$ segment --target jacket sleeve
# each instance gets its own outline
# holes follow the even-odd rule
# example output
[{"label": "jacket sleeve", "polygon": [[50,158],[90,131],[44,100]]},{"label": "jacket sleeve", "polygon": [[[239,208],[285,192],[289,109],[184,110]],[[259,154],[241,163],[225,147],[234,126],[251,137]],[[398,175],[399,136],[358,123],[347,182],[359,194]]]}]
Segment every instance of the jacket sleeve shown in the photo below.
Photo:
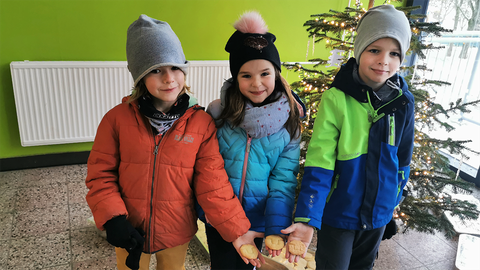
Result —
[{"label": "jacket sleeve", "polygon": [[270,175],[268,183],[269,192],[266,204],[265,217],[266,217],[265,232],[265,236],[273,234],[281,234],[280,230],[292,225],[293,211],[295,200],[295,192],[297,184],[297,178],[299,166],[300,147],[299,149],[300,138],[297,139],[291,140],[280,155]]},{"label": "jacket sleeve", "polygon": [[410,163],[412,158],[414,143],[414,129],[415,131],[414,122],[414,109],[415,105],[414,100],[412,95],[412,100],[407,106],[405,115],[406,119],[405,125],[402,133],[401,139],[399,143],[397,155],[399,161],[398,184],[399,182],[396,204],[397,205],[399,204],[401,199],[403,190],[405,186],[408,181],[410,172]]},{"label": "jacket sleeve", "polygon": [[112,125],[113,119],[109,119],[109,114],[107,113],[102,120],[98,127],[94,143],[87,162],[88,171],[86,181],[86,185],[89,190],[86,196],[87,202],[93,214],[96,225],[99,229],[104,230],[103,225],[109,220],[116,216],[128,214],[123,200],[119,191],[118,180],[119,152],[119,143],[117,133]]},{"label": "jacket sleeve", "polygon": [[208,124],[206,134],[198,152],[195,166],[194,181],[194,187],[197,201],[204,211],[209,223],[216,228],[225,241],[231,242],[247,232],[250,227],[250,223],[237,197],[235,196],[224,167],[224,162],[219,150],[218,142],[216,134],[216,128],[212,119]]},{"label": "jacket sleeve", "polygon": [[323,95],[318,108],[317,117],[314,124],[312,136],[308,146],[301,188],[298,198],[295,216],[295,222],[303,222],[318,228],[321,228],[323,213],[327,198],[332,185],[332,179],[336,161],[338,138],[340,133],[339,128],[340,124],[338,118],[341,113],[338,109],[333,91],[327,90]]}]

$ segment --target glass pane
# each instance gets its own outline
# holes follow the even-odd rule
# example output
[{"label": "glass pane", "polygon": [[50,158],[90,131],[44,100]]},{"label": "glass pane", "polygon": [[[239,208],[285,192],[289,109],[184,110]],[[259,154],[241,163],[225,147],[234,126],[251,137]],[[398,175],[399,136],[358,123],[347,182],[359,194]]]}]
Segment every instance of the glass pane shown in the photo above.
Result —
[{"label": "glass pane", "polygon": [[[460,97],[464,103],[480,99],[480,0],[430,0],[427,12],[427,21],[432,22],[439,22],[445,28],[454,30],[450,33],[443,33],[442,37],[430,36],[426,38],[427,43],[431,43],[435,46],[444,46],[444,49],[436,50],[430,50],[426,55],[426,59],[418,59],[419,64],[423,62],[432,70],[428,77],[432,79],[449,82],[451,85],[435,87],[430,94],[435,97],[435,101],[448,110],[450,102],[455,103]],[[450,133],[440,128],[432,132],[434,137],[441,138],[451,138],[457,140],[473,140],[466,146],[480,153],[480,106],[470,106],[471,113],[452,115],[447,121],[456,129]],[[451,164],[474,177],[477,175],[477,171],[480,165],[480,155],[469,154],[469,159],[463,159],[458,156],[451,157]]]}]

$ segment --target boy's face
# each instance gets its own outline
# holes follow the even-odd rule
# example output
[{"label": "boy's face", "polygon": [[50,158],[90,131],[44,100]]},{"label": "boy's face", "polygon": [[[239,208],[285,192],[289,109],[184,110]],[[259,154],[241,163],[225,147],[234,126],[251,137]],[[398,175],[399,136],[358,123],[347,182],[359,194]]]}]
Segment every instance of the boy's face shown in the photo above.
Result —
[{"label": "boy's face", "polygon": [[395,39],[389,38],[381,38],[371,44],[362,52],[359,63],[359,70],[358,68],[359,75],[363,82],[370,86],[375,91],[379,89],[386,81],[389,78],[395,74],[401,63],[400,58],[401,53],[399,44]]},{"label": "boy's face", "polygon": [[164,66],[156,69],[147,74],[143,79],[146,87],[148,91],[153,97],[153,104],[156,108],[158,110],[165,113],[169,111],[171,107],[176,101],[179,95],[182,91],[184,87],[185,83],[185,76],[183,72],[180,68],[173,66]]}]

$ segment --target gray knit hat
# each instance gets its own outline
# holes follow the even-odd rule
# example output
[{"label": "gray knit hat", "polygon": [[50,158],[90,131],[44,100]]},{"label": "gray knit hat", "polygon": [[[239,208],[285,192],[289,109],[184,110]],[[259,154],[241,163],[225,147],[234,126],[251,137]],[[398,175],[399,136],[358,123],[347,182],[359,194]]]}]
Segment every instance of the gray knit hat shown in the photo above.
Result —
[{"label": "gray knit hat", "polygon": [[139,18],[130,25],[127,31],[126,53],[127,57],[128,68],[134,80],[134,87],[146,75],[151,71],[159,67],[166,66],[175,66],[179,68],[186,74],[187,72],[188,62],[185,58],[180,41],[168,23],[154,19],[142,14]]},{"label": "gray knit hat", "polygon": [[409,21],[403,12],[398,10],[392,5],[381,5],[369,9],[361,18],[357,25],[357,35],[354,44],[354,54],[357,64],[359,63],[360,57],[364,50],[372,43],[379,39],[388,37],[397,40],[400,45],[401,55],[400,63],[402,63],[405,57],[406,52],[410,45],[411,33]]}]

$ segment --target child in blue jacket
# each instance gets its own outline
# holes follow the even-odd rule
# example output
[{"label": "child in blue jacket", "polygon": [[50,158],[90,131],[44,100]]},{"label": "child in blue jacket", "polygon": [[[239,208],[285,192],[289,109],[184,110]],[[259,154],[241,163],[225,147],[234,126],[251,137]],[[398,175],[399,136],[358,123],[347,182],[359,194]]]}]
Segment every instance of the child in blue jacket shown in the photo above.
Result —
[{"label": "child in blue jacket", "polygon": [[[268,32],[262,17],[257,12],[246,12],[234,25],[237,31],[229,38],[225,50],[230,53],[229,59],[232,78],[226,81],[221,92],[221,99],[213,101],[206,109],[216,121],[220,152],[225,162],[225,168],[235,193],[239,199],[251,224],[249,235],[254,239],[258,249],[261,249],[264,236],[275,234],[281,235],[286,238],[279,230],[292,225],[295,192],[299,165],[300,120],[301,103],[290,89],[288,84],[280,74],[281,66],[279,54],[274,44],[275,36]],[[212,269],[252,269],[253,266],[240,258],[231,243],[225,242],[213,227],[206,225],[206,231]]]},{"label": "child in blue jacket", "polygon": [[[331,87],[322,96],[307,153],[303,178],[295,215],[295,224],[282,232],[290,233],[289,240],[301,240],[308,246],[311,240],[314,227],[318,229],[318,241],[316,255],[316,269],[372,269],[386,224],[391,220],[395,208],[399,203],[402,191],[408,179],[414,140],[414,99],[404,79],[396,73],[409,47],[411,35],[409,22],[404,13],[395,9],[392,5],[382,5],[370,9],[359,21],[354,47],[355,58],[351,58],[338,72]],[[292,261],[296,257],[287,253]]]}]

